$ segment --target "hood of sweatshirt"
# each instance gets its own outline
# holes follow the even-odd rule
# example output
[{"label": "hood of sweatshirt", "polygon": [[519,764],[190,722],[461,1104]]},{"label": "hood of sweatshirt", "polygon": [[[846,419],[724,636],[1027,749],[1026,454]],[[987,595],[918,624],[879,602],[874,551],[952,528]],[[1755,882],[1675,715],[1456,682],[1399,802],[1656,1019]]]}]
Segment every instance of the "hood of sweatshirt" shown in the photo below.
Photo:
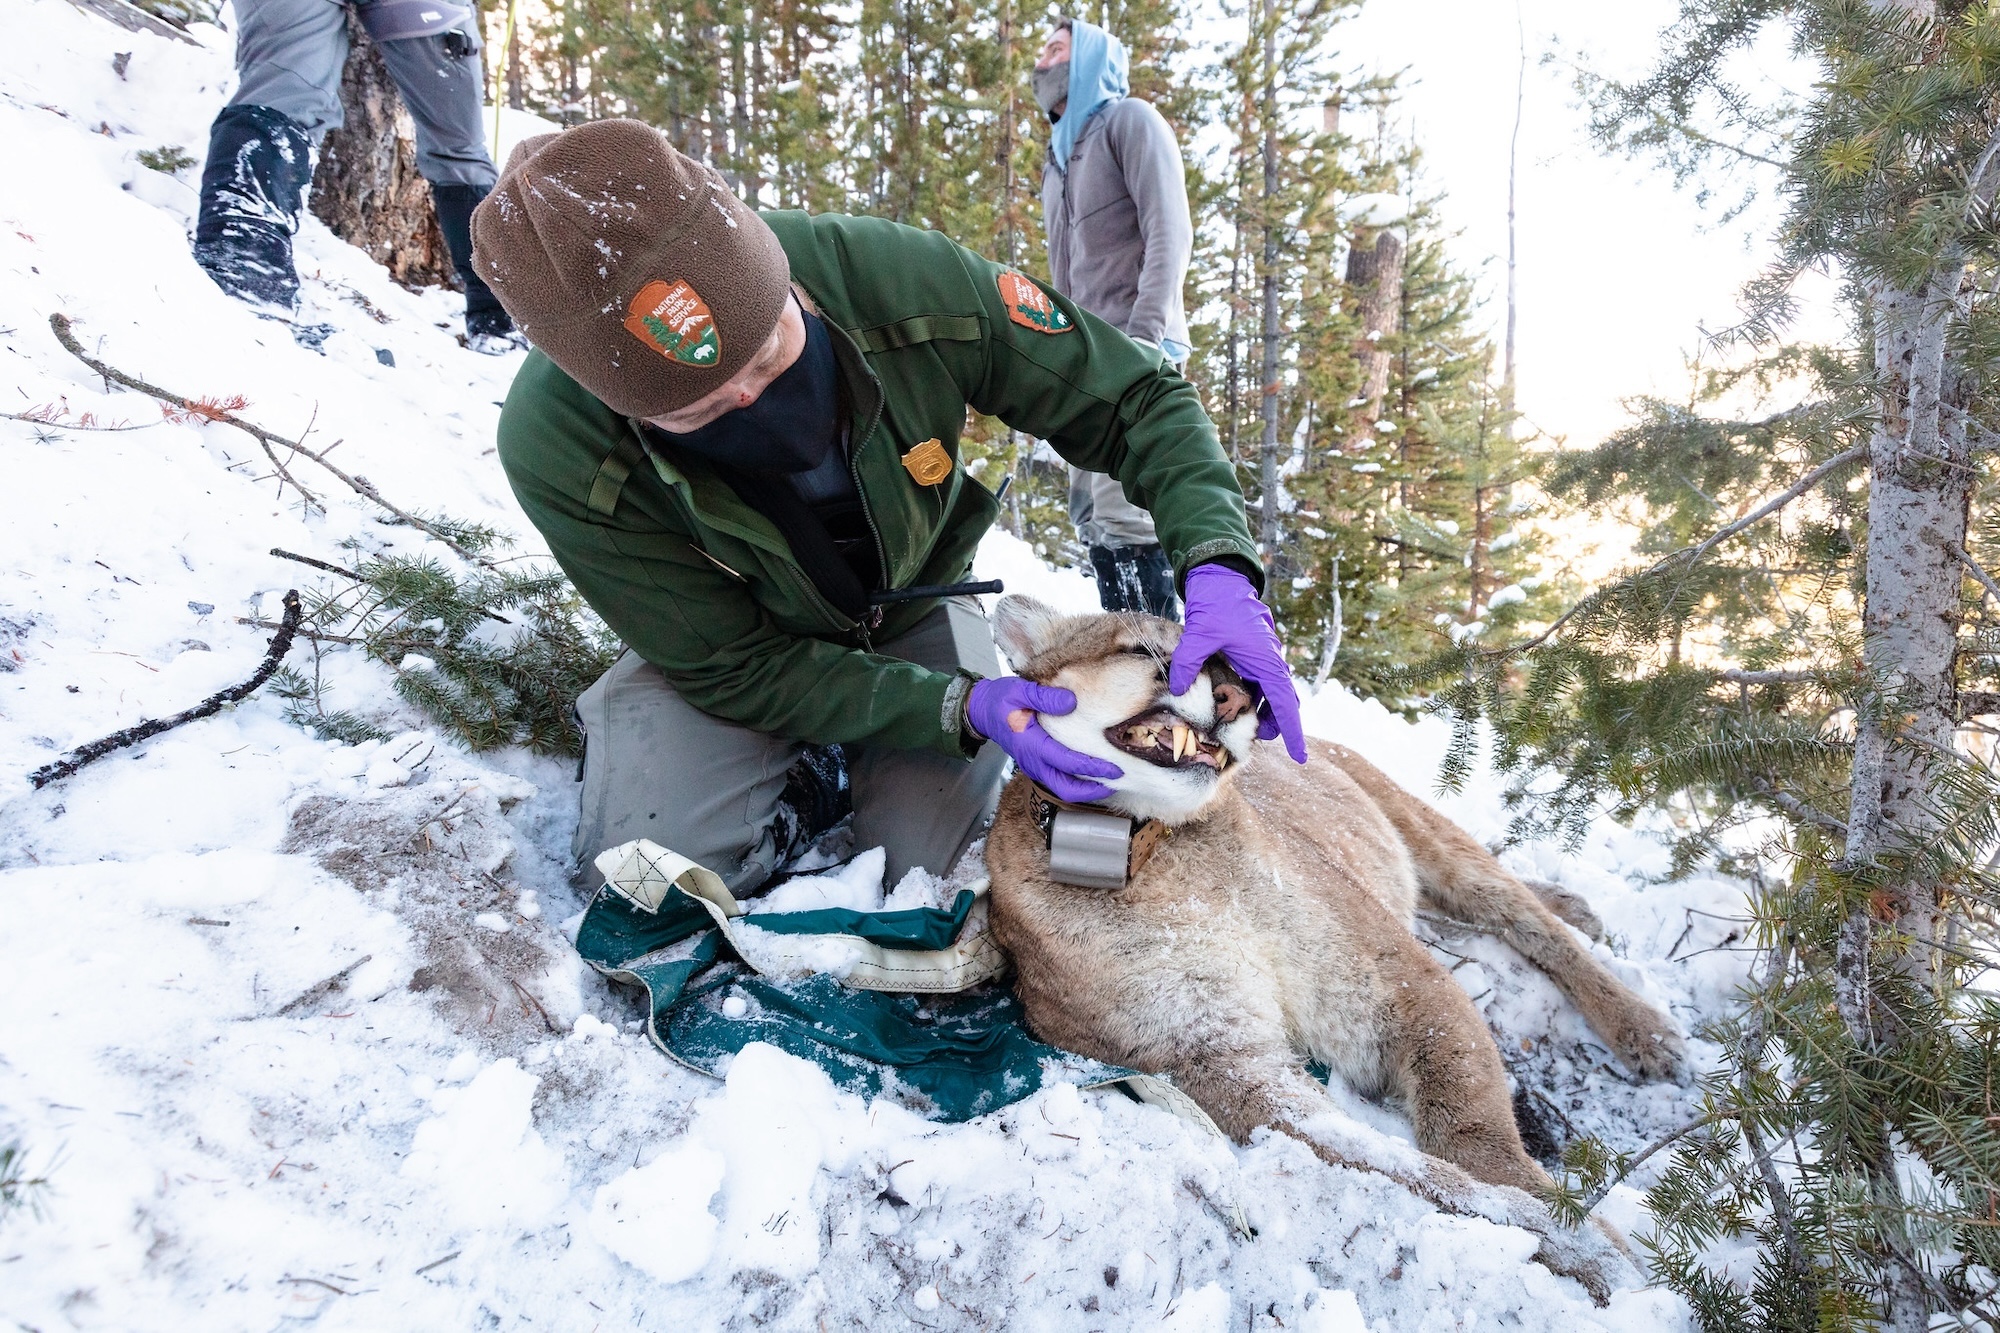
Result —
[{"label": "hood of sweatshirt", "polygon": [[1072,21],[1068,100],[1064,112],[1052,129],[1051,157],[1058,170],[1065,171],[1077,141],[1090,119],[1107,105],[1128,95],[1127,53],[1121,42],[1102,28],[1078,19]]}]

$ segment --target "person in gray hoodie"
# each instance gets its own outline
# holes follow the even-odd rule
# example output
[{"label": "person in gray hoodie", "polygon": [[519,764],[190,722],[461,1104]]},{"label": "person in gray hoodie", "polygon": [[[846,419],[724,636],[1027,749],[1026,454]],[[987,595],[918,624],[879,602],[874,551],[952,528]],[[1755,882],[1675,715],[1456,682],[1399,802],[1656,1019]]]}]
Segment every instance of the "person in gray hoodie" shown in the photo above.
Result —
[{"label": "person in gray hoodie", "polygon": [[[1053,124],[1041,195],[1052,285],[1083,308],[1182,366],[1191,348],[1182,292],[1193,236],[1180,151],[1171,127],[1153,106],[1130,95],[1124,45],[1101,28],[1080,20],[1062,19],[1042,49],[1033,73],[1034,96]],[[1115,478],[1072,468],[1069,507],[1080,539],[1088,546],[1104,610],[1142,610],[1178,620],[1172,572],[1149,513],[1129,501]]]}]

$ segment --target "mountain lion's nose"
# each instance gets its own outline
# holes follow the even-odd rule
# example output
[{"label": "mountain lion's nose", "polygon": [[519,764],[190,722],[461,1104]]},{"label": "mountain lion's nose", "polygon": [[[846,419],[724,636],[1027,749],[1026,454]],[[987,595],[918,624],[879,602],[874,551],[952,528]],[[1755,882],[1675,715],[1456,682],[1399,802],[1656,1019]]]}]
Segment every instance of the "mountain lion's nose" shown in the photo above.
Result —
[{"label": "mountain lion's nose", "polygon": [[1232,682],[1225,682],[1215,686],[1214,695],[1218,725],[1231,722],[1252,709],[1251,693],[1242,685]]}]

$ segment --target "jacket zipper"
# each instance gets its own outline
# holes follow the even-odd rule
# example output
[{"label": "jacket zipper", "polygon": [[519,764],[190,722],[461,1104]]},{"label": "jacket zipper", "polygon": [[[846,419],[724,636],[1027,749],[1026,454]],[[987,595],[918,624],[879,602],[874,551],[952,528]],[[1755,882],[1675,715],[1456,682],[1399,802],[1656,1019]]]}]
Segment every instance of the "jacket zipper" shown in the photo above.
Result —
[{"label": "jacket zipper", "polygon": [[[837,632],[858,631],[865,649],[873,652],[869,631],[872,625],[852,620],[826,600],[793,559],[783,558],[780,563],[795,585],[808,601]],[[683,478],[668,488],[698,526],[704,526],[701,511],[695,503],[689,483]],[[695,550],[720,568],[745,582],[749,581],[697,545]],[[641,443],[651,463],[651,448],[642,439]],[[879,624],[879,610],[874,613]],[[880,546],[880,538],[877,532],[878,550]],[[864,498],[863,508],[866,515],[866,502]]]}]

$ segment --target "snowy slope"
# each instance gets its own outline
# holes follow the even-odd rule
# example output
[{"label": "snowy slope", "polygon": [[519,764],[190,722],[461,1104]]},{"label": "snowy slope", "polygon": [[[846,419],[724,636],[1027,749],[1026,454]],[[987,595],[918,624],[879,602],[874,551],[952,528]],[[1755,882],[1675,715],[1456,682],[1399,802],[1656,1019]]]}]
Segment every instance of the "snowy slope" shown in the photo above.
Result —
[{"label": "snowy slope", "polygon": [[[105,387],[54,342],[47,317],[66,312],[96,356],[188,395],[244,396],[252,420],[325,443],[399,504],[493,523],[535,548],[493,459],[492,427],[514,365],[459,349],[454,296],[406,293],[312,222],[300,240],[311,317],[337,327],[320,357],[219,295],[187,257],[194,167],[171,179],[136,164],[135,152],[177,144],[197,155],[231,77],[227,34],[204,28],[199,48],[120,30],[56,0],[0,0],[0,410],[52,405],[145,429],[107,433],[0,423],[0,1142],[18,1138],[54,1178],[42,1214],[0,1220],[0,1315],[31,1329],[237,1329],[313,1320],[328,1328],[1239,1329],[1685,1328],[1684,1311],[1662,1292],[1623,1292],[1606,1311],[1532,1262],[1527,1233],[1435,1213],[1377,1175],[1330,1170],[1286,1139],[1237,1149],[1121,1097],[1058,1087],[981,1122],[946,1128],[833,1091],[818,1070],[759,1046],[741,1056],[722,1085],[670,1063],[645,1044],[628,1003],[578,965],[563,932],[583,906],[563,875],[574,788],[563,764],[456,752],[396,700],[387,671],[337,652],[322,661],[337,704],[388,720],[397,741],[351,748],[303,735],[267,697],[110,758],[39,794],[22,775],[80,741],[180,707],[249,673],[266,639],[237,616],[265,615],[310,572],[265,552],[414,551],[425,544],[307,467],[328,512],[304,514],[240,433],[164,422],[151,400]],[[1621,973],[1693,1024],[1739,979],[1723,940],[1741,892],[1724,882],[1657,885],[1664,859],[1646,838],[1607,824],[1580,853],[1519,848],[1510,863],[1588,895],[1611,928]],[[1680,1120],[1683,1091],[1628,1084],[1549,985],[1489,940],[1449,938],[1441,944],[1496,1026],[1518,1074],[1573,1124],[1630,1148]],[[1310,702],[1310,720],[1427,793],[1444,736],[1330,692]],[[994,536],[979,573],[1084,608],[1091,588]],[[1495,837],[1504,819],[1491,784],[1446,805],[1479,836]],[[1408,1134],[1394,1112],[1354,1102],[1352,1114],[1387,1135]],[[1234,1203],[1256,1229],[1247,1240],[1228,1221]],[[1624,1192],[1610,1214],[1638,1221]]]}]

